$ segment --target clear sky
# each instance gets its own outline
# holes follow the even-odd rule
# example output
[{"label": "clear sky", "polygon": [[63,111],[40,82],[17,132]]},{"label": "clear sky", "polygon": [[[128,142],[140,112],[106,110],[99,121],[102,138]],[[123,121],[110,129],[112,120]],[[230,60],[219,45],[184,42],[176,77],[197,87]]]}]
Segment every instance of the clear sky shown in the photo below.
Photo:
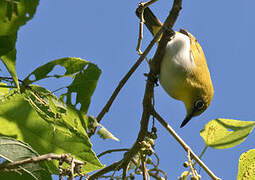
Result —
[{"label": "clear sky", "polygon": [[[80,57],[96,64],[103,70],[88,113],[96,117],[120,80],[139,57],[135,51],[138,35],[138,20],[134,13],[139,1],[119,1],[115,0],[107,1],[91,1],[77,0],[73,1],[63,0],[42,0],[39,5],[34,18],[21,28],[18,34],[17,49],[17,72],[20,79],[24,78],[37,67],[51,60],[67,56]],[[174,29],[184,28],[194,34],[203,48],[211,74],[215,92],[214,98],[208,110],[202,115],[191,120],[184,128],[180,129],[179,127],[186,113],[183,103],[170,98],[160,86],[155,89],[156,109],[198,155],[204,147],[204,143],[199,133],[207,122],[215,118],[228,118],[249,121],[254,119],[255,113],[254,109],[255,91],[254,79],[255,71],[254,45],[255,39],[255,21],[254,0],[248,0],[242,1],[238,0],[228,1],[216,0],[212,1],[196,0],[183,0],[183,8]],[[137,136],[142,110],[142,100],[144,92],[146,79],[142,74],[149,71],[148,66],[145,61],[133,75],[121,92],[108,113],[101,122],[121,141],[103,140],[95,136],[91,139],[94,151],[99,153],[107,149],[131,147]],[[223,179],[231,180],[236,178],[238,169],[238,160],[240,155],[249,149],[255,148],[254,143],[255,134],[253,133],[241,144],[233,148],[222,150],[209,148],[202,159],[215,174]],[[183,163],[186,159],[186,153],[176,141],[157,122],[158,134],[155,150],[160,158],[160,166],[168,175],[169,179],[176,179],[184,170]],[[160,0],[150,7],[158,17],[163,21],[167,16],[172,4],[171,0]],[[55,80],[39,82],[44,87],[54,90],[60,86],[64,86],[68,82]],[[101,158],[102,163],[107,165],[121,158],[121,153],[114,153]],[[143,50],[148,44],[152,37],[148,31],[144,29]],[[202,179],[209,179],[208,175],[201,170]],[[2,74],[6,74],[1,63]]]}]

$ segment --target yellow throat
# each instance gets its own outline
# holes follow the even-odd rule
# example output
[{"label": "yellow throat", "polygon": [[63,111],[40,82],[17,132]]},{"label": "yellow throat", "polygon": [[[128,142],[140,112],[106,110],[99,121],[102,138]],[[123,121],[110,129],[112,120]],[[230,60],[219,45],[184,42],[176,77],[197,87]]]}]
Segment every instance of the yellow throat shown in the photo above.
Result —
[{"label": "yellow throat", "polygon": [[[173,98],[184,102],[186,108],[187,114],[184,120],[181,125],[182,128],[192,117],[197,116],[204,112],[208,107],[212,100],[214,91],[210,75],[202,48],[194,36],[185,30],[181,29],[180,32],[176,32],[173,38],[167,45],[164,57],[163,57],[161,65],[159,79],[160,79],[160,83],[166,92]],[[149,8],[145,8],[144,14],[145,24],[152,34],[155,35],[158,31],[162,25],[162,24],[154,15]]]}]

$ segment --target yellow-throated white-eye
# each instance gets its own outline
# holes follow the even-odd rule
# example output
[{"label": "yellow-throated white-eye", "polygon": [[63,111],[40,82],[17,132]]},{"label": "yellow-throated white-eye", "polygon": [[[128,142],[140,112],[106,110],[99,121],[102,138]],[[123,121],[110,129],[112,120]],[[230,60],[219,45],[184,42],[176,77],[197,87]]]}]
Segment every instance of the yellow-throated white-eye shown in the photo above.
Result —
[{"label": "yellow-throated white-eye", "polygon": [[[174,36],[172,40],[168,42],[166,47],[165,54],[162,60],[160,70],[159,79],[161,85],[168,94],[173,98],[184,102],[186,108],[187,114],[184,120],[181,125],[181,128],[188,123],[192,117],[197,116],[204,112],[208,107],[212,100],[214,92],[212,83],[205,56],[202,49],[200,45],[194,36],[190,33],[183,29],[178,32],[176,31]],[[158,32],[162,25],[160,21],[152,12],[148,7],[144,11],[144,18],[146,26],[150,31],[154,36]]]}]

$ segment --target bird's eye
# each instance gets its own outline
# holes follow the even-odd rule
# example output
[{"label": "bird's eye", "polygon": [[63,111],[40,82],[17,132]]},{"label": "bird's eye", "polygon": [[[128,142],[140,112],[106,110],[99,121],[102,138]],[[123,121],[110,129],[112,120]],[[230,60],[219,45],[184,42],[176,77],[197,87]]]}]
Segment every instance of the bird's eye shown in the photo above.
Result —
[{"label": "bird's eye", "polygon": [[200,110],[204,107],[205,103],[203,100],[200,99],[196,101],[194,105],[194,108],[198,110]]}]

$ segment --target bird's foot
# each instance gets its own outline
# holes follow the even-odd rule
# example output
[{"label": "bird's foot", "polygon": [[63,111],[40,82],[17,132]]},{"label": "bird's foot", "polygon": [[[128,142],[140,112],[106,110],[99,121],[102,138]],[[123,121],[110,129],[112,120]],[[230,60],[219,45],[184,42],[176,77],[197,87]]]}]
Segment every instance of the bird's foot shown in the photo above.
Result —
[{"label": "bird's foot", "polygon": [[148,81],[153,84],[155,85],[153,86],[159,86],[158,81],[158,75],[157,75],[150,73],[144,73],[144,77],[145,75],[147,77],[147,81]]}]

